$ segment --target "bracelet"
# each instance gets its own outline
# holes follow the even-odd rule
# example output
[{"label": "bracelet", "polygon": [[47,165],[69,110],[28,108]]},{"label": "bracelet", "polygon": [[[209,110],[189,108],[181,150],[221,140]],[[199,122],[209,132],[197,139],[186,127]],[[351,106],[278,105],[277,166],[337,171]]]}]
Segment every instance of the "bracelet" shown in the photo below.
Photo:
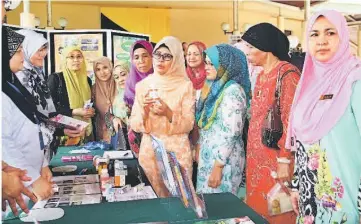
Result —
[{"label": "bracelet", "polygon": [[280,163],[286,164],[290,164],[292,162],[288,159],[284,158],[277,158],[277,162]]},{"label": "bracelet", "polygon": [[291,191],[294,192],[298,192],[299,190],[295,188],[291,188]]}]

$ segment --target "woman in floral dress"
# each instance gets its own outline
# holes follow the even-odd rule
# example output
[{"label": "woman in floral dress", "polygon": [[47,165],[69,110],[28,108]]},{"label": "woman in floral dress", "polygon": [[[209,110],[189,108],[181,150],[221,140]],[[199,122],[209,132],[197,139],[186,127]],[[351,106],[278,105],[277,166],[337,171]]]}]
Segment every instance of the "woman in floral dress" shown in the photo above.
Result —
[{"label": "woman in floral dress", "polygon": [[[258,75],[251,104],[251,115],[247,146],[246,193],[246,203],[258,213],[265,217],[270,224],[290,224],[295,222],[296,216],[294,212],[290,212],[274,216],[269,215],[267,199],[267,195],[272,188],[277,182],[271,174],[277,171],[278,182],[283,183],[291,180],[293,159],[291,152],[284,147],[286,139],[289,115],[294,95],[299,78],[299,74],[297,68],[288,62],[290,59],[288,54],[289,46],[289,42],[287,38],[279,29],[268,23],[262,23],[249,28],[242,38],[250,49],[247,54],[248,61],[255,66],[262,66],[263,71]],[[262,143],[262,126],[267,115],[268,111],[275,101],[275,93],[278,74],[282,77],[280,88],[281,92],[279,100],[283,132],[282,136],[278,142],[279,151],[268,147]]]},{"label": "woman in floral dress", "polygon": [[294,210],[298,213],[297,223],[330,223],[334,224],[349,223],[355,224],[360,222],[361,204],[361,105],[360,101],[361,91],[361,61],[352,55],[349,44],[349,33],[346,20],[341,13],[331,10],[318,12],[310,19],[307,31],[307,40],[308,48],[301,80],[297,89],[292,109],[286,147],[296,150],[295,171],[292,182],[292,198]]},{"label": "woman in floral dress", "polygon": [[241,51],[229,45],[222,44],[209,48],[205,51],[206,55],[206,66],[207,80],[202,89],[200,98],[197,106],[196,119],[200,132],[200,138],[199,143],[200,147],[197,180],[197,192],[202,193],[208,193],[231,192],[236,195],[242,179],[242,173],[244,168],[245,162],[244,144],[242,138],[243,129],[250,97],[245,93],[250,93],[251,86],[248,71],[246,57]]}]

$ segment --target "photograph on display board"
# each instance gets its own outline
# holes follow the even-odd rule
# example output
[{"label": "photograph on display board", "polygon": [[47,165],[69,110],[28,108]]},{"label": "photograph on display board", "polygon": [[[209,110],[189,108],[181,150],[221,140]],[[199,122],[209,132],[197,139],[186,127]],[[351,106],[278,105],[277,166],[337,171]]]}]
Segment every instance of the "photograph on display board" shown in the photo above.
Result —
[{"label": "photograph on display board", "polygon": [[[38,33],[43,35],[45,39],[49,40],[48,39],[48,32],[44,30],[38,29],[34,29],[26,28],[14,25],[4,24],[3,25],[10,28],[15,31],[17,31],[23,29],[27,29],[32,30]],[[48,73],[48,58],[49,54],[45,57],[44,61],[44,65],[43,70],[46,78],[49,74]]]},{"label": "photograph on display board", "polygon": [[133,34],[121,32],[116,32],[112,31],[111,38],[112,36],[112,61],[114,65],[121,63],[126,62],[130,65],[130,49],[134,42],[138,40],[145,40],[149,41],[149,36]]},{"label": "photograph on display board", "polygon": [[94,84],[95,78],[93,68],[93,61],[98,58],[106,55],[106,32],[98,32],[91,31],[87,32],[49,32],[51,46],[50,47],[51,56],[52,62],[51,69],[51,73],[56,72],[62,72],[65,57],[63,54],[64,50],[68,47],[76,47],[80,48],[84,55],[84,58],[86,62],[86,66],[88,75],[91,79]]}]

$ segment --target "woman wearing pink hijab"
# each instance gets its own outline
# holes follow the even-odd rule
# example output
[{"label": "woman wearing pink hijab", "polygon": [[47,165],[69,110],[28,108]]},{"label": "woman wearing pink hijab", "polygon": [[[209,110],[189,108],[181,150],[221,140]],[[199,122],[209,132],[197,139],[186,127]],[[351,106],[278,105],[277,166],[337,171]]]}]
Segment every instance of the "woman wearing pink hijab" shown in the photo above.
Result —
[{"label": "woman wearing pink hijab", "polygon": [[308,46],[301,80],[298,85],[292,108],[288,129],[288,135],[286,147],[296,150],[296,159],[294,176],[292,182],[292,203],[295,211],[298,215],[298,223],[360,223],[361,203],[361,104],[360,100],[361,92],[361,61],[351,54],[349,43],[349,33],[346,21],[342,15],[335,11],[322,11],[317,13],[310,19],[307,31],[307,42]]}]

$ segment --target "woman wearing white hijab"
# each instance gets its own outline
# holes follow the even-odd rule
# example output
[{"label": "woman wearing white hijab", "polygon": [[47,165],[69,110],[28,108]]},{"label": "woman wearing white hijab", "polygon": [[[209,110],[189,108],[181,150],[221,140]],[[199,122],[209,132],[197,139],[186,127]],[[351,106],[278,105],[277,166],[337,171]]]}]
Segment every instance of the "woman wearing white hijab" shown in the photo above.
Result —
[{"label": "woman wearing white hijab", "polygon": [[[24,91],[24,93],[30,93],[26,97],[30,99],[36,106],[38,111],[47,117],[53,117],[58,114],[55,107],[46,81],[47,77],[43,71],[44,61],[48,51],[48,42],[43,35],[31,30],[24,29],[16,32],[25,37],[23,44],[24,57],[23,70],[16,72],[16,78],[13,79],[13,84],[19,88],[24,88],[28,91]],[[83,135],[80,130],[57,129],[55,134],[55,127],[41,123],[41,127],[45,149],[49,149],[54,142],[53,139],[53,134],[60,136],[64,135],[73,136]]]}]

